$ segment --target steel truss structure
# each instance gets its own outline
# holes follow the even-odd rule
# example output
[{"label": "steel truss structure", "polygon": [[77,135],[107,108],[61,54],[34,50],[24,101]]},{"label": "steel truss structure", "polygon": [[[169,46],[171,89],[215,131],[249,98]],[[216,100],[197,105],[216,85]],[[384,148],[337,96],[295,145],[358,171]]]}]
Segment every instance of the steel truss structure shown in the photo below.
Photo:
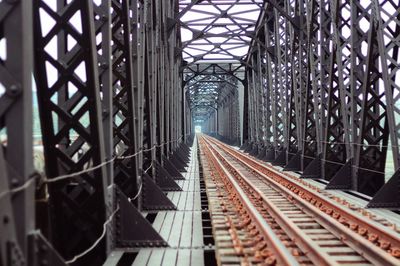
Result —
[{"label": "steel truss structure", "polygon": [[180,0],[180,12],[178,16],[182,31],[182,52],[185,63],[183,67],[184,83],[186,93],[192,114],[193,124],[202,124],[202,130],[216,135],[233,144],[239,144],[245,136],[241,133],[246,126],[247,121],[240,111],[248,102],[243,100],[247,95],[248,78],[246,76],[246,69],[248,65],[245,60],[249,46],[254,36],[255,27],[263,5],[263,1],[257,0],[250,0],[238,1],[234,0],[218,1],[204,1],[198,0],[194,1]]},{"label": "steel truss structure", "polygon": [[[190,111],[183,89],[181,67],[182,62],[179,24],[171,23],[179,9],[178,1],[92,0],[53,1],[36,0],[32,1],[0,1],[0,42],[6,54],[0,54],[0,127],[5,138],[0,150],[0,214],[1,218],[0,265],[41,265],[46,262],[50,265],[101,265],[111,250],[120,247],[136,247],[168,245],[139,212],[175,209],[175,205],[165,196],[164,191],[181,189],[173,179],[183,178],[176,168],[183,169],[188,149],[185,143],[192,141]],[[36,86],[45,163],[45,174],[35,173],[33,165],[32,122],[32,83]]]},{"label": "steel truss structure", "polygon": [[245,83],[244,77],[245,71],[242,64],[222,63],[217,64],[213,63],[202,63],[186,67],[184,71],[184,83],[186,90],[186,95],[192,114],[193,124],[203,124],[203,131],[220,136],[224,136],[224,140],[233,144],[240,144],[239,107],[239,86],[243,86]]},{"label": "steel truss structure", "polygon": [[[187,165],[188,143],[193,140],[194,125],[200,125],[202,130],[231,144],[238,145],[258,158],[300,173],[305,178],[320,179],[327,184],[326,188],[357,191],[370,196],[368,207],[400,208],[400,148],[400,89],[399,84],[400,0],[351,1],[347,0],[214,0],[173,0],[169,1],[141,0],[34,0],[30,1],[0,1],[0,218],[0,265],[101,265],[114,248],[136,248],[168,245],[142,216],[141,211],[169,210],[176,208],[163,192],[181,189],[174,180],[183,178],[180,172]],[[44,173],[35,172],[33,163],[32,102],[37,96],[45,166]]]},{"label": "steel truss structure", "polygon": [[399,151],[398,147],[399,131],[399,84],[397,74],[399,67],[399,1],[327,1],[277,1],[266,1],[255,31],[255,35],[247,58],[248,96],[248,137],[244,148],[260,158],[281,166],[286,170],[300,171],[304,178],[321,178],[328,181],[327,188],[357,191],[372,196],[369,207],[399,208],[400,200],[398,191],[399,173]]}]

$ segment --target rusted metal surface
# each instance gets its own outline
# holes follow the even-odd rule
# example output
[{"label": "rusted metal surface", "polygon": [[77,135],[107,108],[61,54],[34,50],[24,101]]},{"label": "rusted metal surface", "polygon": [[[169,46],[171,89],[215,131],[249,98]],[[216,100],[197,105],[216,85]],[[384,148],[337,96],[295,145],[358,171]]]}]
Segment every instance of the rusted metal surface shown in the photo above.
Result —
[{"label": "rusted metal surface", "polygon": [[[305,265],[309,264],[324,265],[342,265],[346,264],[359,265],[377,264],[382,265],[399,265],[399,234],[394,230],[390,230],[390,227],[379,224],[367,215],[363,216],[351,210],[349,204],[338,198],[332,199],[322,195],[322,191],[314,187],[305,185],[303,181],[293,176],[286,176],[243,153],[239,152],[220,142],[208,137],[203,137],[199,140],[208,160],[220,165],[220,170],[210,169],[216,180],[218,176],[233,176],[236,181],[258,211],[280,239],[298,262]],[[250,226],[257,224],[252,218]],[[224,187],[229,187],[226,183]]]},{"label": "rusted metal surface", "polygon": [[217,249],[217,260],[219,265],[229,264],[232,265],[253,265],[257,264],[266,265],[299,265],[294,257],[289,251],[284,248],[284,244],[262,218],[247,196],[231,178],[228,173],[212,154],[209,150],[202,146],[202,162],[209,201],[210,214],[212,219],[213,231]]}]

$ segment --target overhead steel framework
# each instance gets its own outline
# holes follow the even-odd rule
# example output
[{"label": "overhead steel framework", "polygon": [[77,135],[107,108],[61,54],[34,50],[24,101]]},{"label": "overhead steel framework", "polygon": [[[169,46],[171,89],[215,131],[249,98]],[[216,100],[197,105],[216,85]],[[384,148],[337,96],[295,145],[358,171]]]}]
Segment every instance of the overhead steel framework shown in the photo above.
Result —
[{"label": "overhead steel framework", "polygon": [[[136,248],[168,245],[140,213],[144,211],[170,210],[176,208],[163,192],[181,189],[174,180],[183,178],[178,170],[184,169],[195,125],[201,125],[204,131],[242,148],[261,159],[326,183],[328,189],[339,189],[367,195],[368,207],[400,209],[400,95],[399,60],[400,0],[351,1],[347,0],[170,0],[62,0],[0,1],[0,233],[0,265],[101,265],[112,250],[119,248]],[[37,96],[45,166],[44,172],[35,171],[33,163],[32,102]]]},{"label": "overhead steel framework", "polygon": [[[243,101],[238,100],[243,93],[243,87],[248,85],[245,79],[246,60],[248,49],[254,36],[255,28],[264,1],[258,0],[252,0],[238,1],[234,0],[218,1],[190,1],[182,0],[180,4],[180,11],[179,16],[182,35],[182,51],[184,63],[184,83],[186,92],[195,124],[203,124],[206,120],[210,121],[203,125],[203,130],[215,132],[220,131],[226,133],[226,140],[232,143],[239,143],[241,138],[240,131],[240,122],[244,120],[239,118],[239,106],[243,105]],[[218,117],[222,120],[225,115],[229,117],[219,127]]]},{"label": "overhead steel framework", "polygon": [[[246,82],[248,91],[244,93],[247,106],[244,111],[243,134],[244,142],[243,149],[286,170],[301,172],[304,178],[326,179],[328,189],[353,190],[371,196],[369,207],[382,207],[398,209],[400,205],[399,190],[399,101],[399,32],[400,28],[399,13],[399,1],[327,1],[270,1],[265,2],[254,32],[246,62]],[[219,131],[217,127],[209,132]]]}]

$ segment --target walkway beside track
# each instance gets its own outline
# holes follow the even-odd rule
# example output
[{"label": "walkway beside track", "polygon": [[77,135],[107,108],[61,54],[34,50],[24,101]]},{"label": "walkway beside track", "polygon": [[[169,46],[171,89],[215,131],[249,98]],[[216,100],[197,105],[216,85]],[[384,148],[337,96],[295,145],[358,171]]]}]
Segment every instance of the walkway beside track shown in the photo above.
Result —
[{"label": "walkway beside track", "polygon": [[177,211],[159,211],[152,225],[168,243],[170,247],[164,248],[149,248],[141,249],[134,261],[133,265],[137,266],[150,265],[148,266],[159,265],[204,265],[203,244],[202,216],[200,192],[199,165],[197,155],[197,141],[195,140],[191,150],[190,163],[185,173],[182,173],[186,180],[177,180],[177,183],[182,187],[183,191],[173,192],[166,193],[167,195],[177,207]]},{"label": "walkway beside track", "polygon": [[202,210],[202,192],[200,181],[197,140],[195,139],[193,146],[191,148],[190,161],[189,165],[182,174],[186,180],[175,180],[183,191],[172,192],[168,192],[167,196],[176,206],[178,210],[168,211],[159,211],[151,224],[158,231],[162,238],[167,241],[169,246],[164,248],[124,249],[113,251],[104,265],[122,265],[145,266],[163,265],[167,266],[180,265],[186,265],[201,266],[205,265],[205,251],[213,249],[204,246],[203,235],[203,217],[207,210]]}]

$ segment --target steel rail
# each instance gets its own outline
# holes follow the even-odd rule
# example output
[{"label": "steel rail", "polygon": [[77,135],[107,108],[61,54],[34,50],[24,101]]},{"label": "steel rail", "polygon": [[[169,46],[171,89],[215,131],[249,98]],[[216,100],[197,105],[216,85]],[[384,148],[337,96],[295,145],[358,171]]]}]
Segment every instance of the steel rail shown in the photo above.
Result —
[{"label": "steel rail", "polygon": [[278,224],[285,229],[286,232],[290,237],[296,244],[306,255],[313,263],[315,265],[341,265],[334,261],[333,261],[327,251],[323,252],[317,244],[308,236],[289,219],[282,213],[276,205],[269,201],[261,191],[252,183],[247,180],[240,172],[240,171],[221,155],[217,150],[212,147],[210,147],[211,150],[218,159],[218,160],[223,161],[228,165],[230,172],[234,172],[236,176],[245,182],[258,195],[263,199],[263,201],[268,207],[269,212],[271,213]]},{"label": "steel rail", "polygon": [[206,148],[205,152],[214,158],[208,158],[216,164],[213,164],[220,169],[219,173],[225,176],[229,181],[233,187],[241,201],[245,206],[252,219],[253,222],[256,223],[258,228],[269,241],[271,244],[276,256],[279,265],[300,265],[294,257],[278,237],[254,206],[246,194],[241,188],[240,186],[214,153],[207,145],[204,141],[202,146]]},{"label": "steel rail", "polygon": [[220,141],[206,137],[206,139],[217,146],[263,178],[277,189],[291,196],[303,208],[305,208],[321,221],[323,225],[331,230],[341,237],[343,241],[355,250],[363,253],[366,259],[376,264],[393,265],[399,265],[400,261],[396,258],[400,258],[399,248],[400,244],[399,237],[394,231],[392,235],[382,228],[373,221],[360,217],[339,205],[338,203],[332,202],[315,192],[294,182],[288,177],[280,173],[233,149]]}]

